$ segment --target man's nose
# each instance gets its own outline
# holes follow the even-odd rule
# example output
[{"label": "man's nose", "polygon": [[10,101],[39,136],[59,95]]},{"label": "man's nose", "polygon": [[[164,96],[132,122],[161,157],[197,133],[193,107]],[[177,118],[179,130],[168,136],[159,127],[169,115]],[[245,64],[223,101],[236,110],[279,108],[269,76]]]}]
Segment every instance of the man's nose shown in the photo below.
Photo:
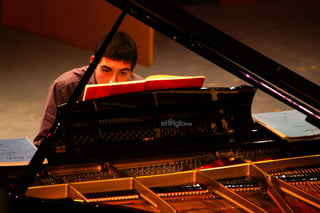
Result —
[{"label": "man's nose", "polygon": [[113,83],[118,82],[117,74],[116,73],[112,75],[109,79],[109,83]]}]

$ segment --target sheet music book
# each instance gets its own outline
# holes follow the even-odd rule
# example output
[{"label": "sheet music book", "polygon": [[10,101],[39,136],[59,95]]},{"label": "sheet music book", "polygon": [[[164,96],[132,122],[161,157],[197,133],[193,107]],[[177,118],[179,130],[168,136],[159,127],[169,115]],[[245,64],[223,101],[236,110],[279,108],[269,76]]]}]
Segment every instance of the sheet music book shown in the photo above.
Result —
[{"label": "sheet music book", "polygon": [[306,121],[305,122],[306,115],[303,114],[296,110],[289,110],[285,111],[277,112],[264,113],[254,114],[253,117],[256,122],[267,128],[282,138],[290,142],[295,141],[302,140],[307,138],[312,139],[320,139],[320,129]]},{"label": "sheet music book", "polygon": [[[37,150],[35,146],[28,138],[24,137],[24,138],[2,139],[0,139],[0,167],[11,166],[21,166],[28,165],[33,156]],[[43,162],[47,164],[47,161]]]},{"label": "sheet music book", "polygon": [[116,95],[146,91],[158,90],[165,89],[192,88],[202,88],[205,78],[204,76],[183,76],[161,75],[153,75],[148,77],[144,80],[131,81],[114,83],[102,84],[90,84],[86,85],[84,94],[83,101],[105,97],[109,96]]}]

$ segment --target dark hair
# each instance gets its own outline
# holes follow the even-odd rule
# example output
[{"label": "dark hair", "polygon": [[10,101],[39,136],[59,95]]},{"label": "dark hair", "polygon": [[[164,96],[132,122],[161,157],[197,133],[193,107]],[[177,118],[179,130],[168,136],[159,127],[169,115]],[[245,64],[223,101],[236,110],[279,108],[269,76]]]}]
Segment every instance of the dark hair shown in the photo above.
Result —
[{"label": "dark hair", "polygon": [[[131,70],[135,67],[137,59],[137,49],[135,41],[127,34],[121,31],[118,31],[114,36],[103,56],[109,58],[113,60],[121,60],[131,64]],[[97,53],[108,34],[109,33],[105,33],[98,39],[94,53],[95,54]]]}]

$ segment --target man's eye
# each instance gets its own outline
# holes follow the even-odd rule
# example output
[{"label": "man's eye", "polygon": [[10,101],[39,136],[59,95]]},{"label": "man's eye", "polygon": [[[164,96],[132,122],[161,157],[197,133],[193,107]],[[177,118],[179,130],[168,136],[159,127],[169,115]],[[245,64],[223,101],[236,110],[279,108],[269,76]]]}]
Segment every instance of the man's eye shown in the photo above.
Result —
[{"label": "man's eye", "polygon": [[110,70],[108,69],[102,69],[103,72],[110,72]]},{"label": "man's eye", "polygon": [[123,76],[127,76],[128,74],[128,72],[127,71],[124,71],[120,72],[120,75]]}]

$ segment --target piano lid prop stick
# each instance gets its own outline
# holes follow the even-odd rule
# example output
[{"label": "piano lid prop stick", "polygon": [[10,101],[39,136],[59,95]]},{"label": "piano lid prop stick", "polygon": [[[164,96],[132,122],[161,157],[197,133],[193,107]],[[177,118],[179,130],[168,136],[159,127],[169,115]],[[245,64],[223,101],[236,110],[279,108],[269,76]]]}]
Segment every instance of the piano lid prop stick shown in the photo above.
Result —
[{"label": "piano lid prop stick", "polygon": [[53,146],[58,133],[63,128],[64,124],[68,119],[70,112],[72,108],[76,103],[84,88],[96,68],[113,37],[117,31],[121,24],[127,13],[125,10],[123,10],[109,33],[99,49],[84,75],[81,79],[73,93],[66,104],[65,107],[59,116],[57,115],[56,119],[53,125],[50,129],[48,134],[46,138],[44,138],[30,162],[28,166],[20,178],[15,187],[14,192],[16,196],[20,196],[24,195],[38,170],[39,170],[44,160],[49,152]]}]

